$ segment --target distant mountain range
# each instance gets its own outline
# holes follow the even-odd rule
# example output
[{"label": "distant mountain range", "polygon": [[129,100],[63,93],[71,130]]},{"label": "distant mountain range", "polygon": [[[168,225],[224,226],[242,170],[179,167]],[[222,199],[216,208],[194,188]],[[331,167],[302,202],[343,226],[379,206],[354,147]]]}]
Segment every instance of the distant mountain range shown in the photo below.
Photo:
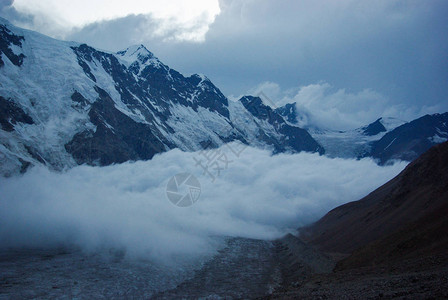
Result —
[{"label": "distant mountain range", "polygon": [[[306,151],[345,157],[357,157],[372,156],[384,164],[390,159],[402,159],[411,160],[435,143],[439,143],[448,137],[446,126],[447,114],[424,117],[426,121],[406,123],[404,130],[387,128],[382,118],[364,128],[351,132],[311,131],[297,125],[297,108],[294,103],[275,109],[263,103],[259,97],[247,96],[237,101],[229,101],[206,76],[195,74],[187,77],[165,65],[141,44],[116,53],[101,51],[84,44],[56,40],[40,34],[13,26],[6,20],[0,18],[0,174],[7,176],[26,171],[31,165],[42,164],[56,170],[72,167],[80,164],[106,165],[133,160],[150,160],[155,154],[178,148],[184,151],[195,151],[209,147],[216,147],[235,140],[256,147],[271,149],[274,153]],[[343,149],[350,148],[346,153],[336,153],[335,149]],[[425,130],[412,129],[424,124]]]},{"label": "distant mountain range", "polygon": [[[325,149],[327,155],[332,157],[355,158],[371,157],[377,160],[379,164],[385,164],[394,160],[399,160],[412,161],[433,146],[448,140],[448,113],[427,115],[409,122],[390,117],[378,119],[372,123],[356,129],[347,131],[327,130],[312,128],[307,128],[313,138],[319,142]],[[282,115],[289,124],[298,125],[298,120],[297,115],[301,113],[295,102],[276,109],[277,112]]]}]

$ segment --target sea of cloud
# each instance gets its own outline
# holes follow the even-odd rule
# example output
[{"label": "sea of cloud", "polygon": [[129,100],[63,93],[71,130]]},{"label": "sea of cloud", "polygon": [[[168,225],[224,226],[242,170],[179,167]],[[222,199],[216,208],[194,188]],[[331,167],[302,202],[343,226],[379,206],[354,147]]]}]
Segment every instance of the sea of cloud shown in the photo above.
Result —
[{"label": "sea of cloud", "polygon": [[[43,167],[36,167],[21,176],[0,180],[0,248],[11,247],[41,247],[76,246],[88,252],[106,248],[122,249],[129,257],[143,257],[163,262],[179,256],[194,257],[212,254],[217,248],[216,237],[242,237],[262,239],[275,239],[290,231],[314,221],[336,206],[359,199],[397,175],[405,166],[404,161],[383,168],[370,159],[356,160],[334,159],[309,153],[272,155],[268,150],[246,148],[238,158],[224,145],[221,149],[230,162],[214,181],[196,165],[195,159],[201,158],[201,153],[184,153],[177,149],[158,155],[151,160],[103,167],[80,166],[61,173],[53,172]],[[202,192],[199,201],[190,207],[182,208],[173,205],[166,197],[166,185],[171,177],[184,171],[194,174],[201,183]]]}]

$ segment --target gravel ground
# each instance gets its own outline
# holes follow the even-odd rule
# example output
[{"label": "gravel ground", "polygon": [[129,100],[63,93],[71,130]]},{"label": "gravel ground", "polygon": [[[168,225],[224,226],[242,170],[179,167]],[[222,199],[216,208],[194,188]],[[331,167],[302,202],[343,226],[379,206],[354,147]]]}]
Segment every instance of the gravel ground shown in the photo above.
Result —
[{"label": "gravel ground", "polygon": [[279,285],[280,275],[275,259],[274,246],[272,242],[251,239],[229,238],[223,248],[212,258],[189,265],[162,266],[146,261],[131,261],[124,258],[124,254],[119,251],[97,254],[85,254],[80,251],[59,249],[53,250],[39,250],[33,249],[0,252],[0,299],[121,299],[125,298],[144,299],[154,298],[165,299],[193,298],[246,298],[259,297],[270,293]]},{"label": "gravel ground", "polygon": [[323,274],[313,274],[303,282],[299,284],[293,284],[277,289],[275,293],[267,297],[270,299],[448,299],[448,263],[447,254],[428,257],[424,257],[405,260],[392,265],[377,266],[373,268],[361,268]]},{"label": "gravel ground", "polygon": [[4,251],[0,253],[0,299],[121,299],[126,298],[149,299],[153,294],[163,290],[173,288],[194,274],[193,265],[160,266],[149,261],[123,259],[123,253],[118,252],[95,254],[86,254],[77,250],[43,250],[29,249],[18,251]]},{"label": "gravel ground", "polygon": [[393,266],[376,267],[372,269],[357,269],[332,272],[335,264],[330,257],[318,251],[290,235],[275,242],[249,239],[229,238],[215,256],[190,264],[167,266],[158,265],[148,261],[126,259],[121,251],[111,251],[106,253],[86,254],[78,250],[67,251],[66,249],[5,251],[0,252],[0,299],[200,299],[243,299],[254,298],[289,299],[448,299],[448,272],[447,255],[409,260]]}]

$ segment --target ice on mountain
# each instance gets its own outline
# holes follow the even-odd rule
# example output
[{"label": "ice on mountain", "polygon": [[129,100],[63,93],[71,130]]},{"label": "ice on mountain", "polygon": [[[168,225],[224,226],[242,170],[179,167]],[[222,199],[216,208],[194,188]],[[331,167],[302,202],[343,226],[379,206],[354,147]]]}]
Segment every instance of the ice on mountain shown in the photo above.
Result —
[{"label": "ice on mountain", "polygon": [[[275,119],[273,124],[254,115],[238,102],[230,103],[205,75],[199,74],[186,77],[162,63],[142,45],[132,46],[115,54],[107,51],[100,51],[83,44],[59,41],[31,31],[8,25],[12,33],[25,37],[21,49],[13,48],[16,54],[19,50],[26,56],[20,68],[5,59],[5,64],[0,70],[0,95],[13,101],[35,120],[34,125],[16,124],[12,135],[4,134],[0,135],[2,159],[10,162],[2,164],[7,170],[0,170],[3,174],[20,171],[24,165],[43,163],[55,169],[63,169],[77,164],[66,148],[68,144],[80,147],[95,136],[103,143],[107,137],[97,130],[99,124],[117,136],[122,129],[127,139],[133,128],[140,130],[140,136],[133,138],[135,146],[123,140],[121,145],[117,145],[122,151],[132,153],[132,146],[138,147],[139,142],[157,144],[155,152],[175,148],[190,151],[200,150],[206,144],[216,148],[224,143],[237,140],[264,148],[291,142],[277,131],[283,127]],[[127,124],[127,128],[120,128],[113,118],[118,118]],[[79,96],[81,103],[72,97],[75,93]],[[108,149],[99,149],[96,153],[102,153]],[[77,143],[69,144],[78,136]],[[140,159],[138,155],[132,154],[135,159]]]}]

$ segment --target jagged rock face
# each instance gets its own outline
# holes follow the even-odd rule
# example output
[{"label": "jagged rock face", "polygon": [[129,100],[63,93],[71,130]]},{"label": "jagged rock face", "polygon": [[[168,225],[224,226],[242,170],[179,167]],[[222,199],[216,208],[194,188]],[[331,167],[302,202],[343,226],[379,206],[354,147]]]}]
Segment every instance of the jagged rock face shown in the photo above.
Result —
[{"label": "jagged rock face", "polygon": [[21,66],[25,57],[23,53],[16,55],[12,49],[14,46],[18,47],[22,47],[22,42],[25,38],[22,36],[15,35],[5,26],[0,24],[0,67],[4,65],[3,56],[6,56],[13,64],[17,66]]},{"label": "jagged rock face", "polygon": [[25,113],[22,109],[13,102],[4,98],[0,96],[0,121],[1,129],[5,131],[10,132],[14,130],[14,126],[19,123],[28,124],[34,124],[32,118]]},{"label": "jagged rock face", "polygon": [[87,163],[91,165],[107,165],[115,163],[121,163],[129,160],[150,159],[157,153],[166,151],[165,145],[170,143],[167,141],[161,142],[153,133],[149,125],[141,123],[135,122],[129,117],[122,113],[114,106],[114,102],[106,92],[100,88],[96,88],[100,97],[93,103],[89,111],[89,116],[92,123],[96,126],[96,130],[87,130],[76,134],[70,142],[65,145],[66,150],[70,153],[79,164]]},{"label": "jagged rock face", "polygon": [[237,140],[254,146],[272,148],[277,152],[286,151],[309,151],[323,153],[323,148],[303,129],[287,124],[281,116],[268,107],[268,115],[254,113],[253,108],[267,109],[256,102],[229,101],[209,79],[202,75],[186,77],[165,65],[143,46],[133,46],[117,53],[99,51],[84,44],[58,41],[39,34],[12,26],[6,20],[0,19],[0,110],[1,129],[0,134],[0,174],[9,175],[25,170],[29,165],[44,164],[56,170],[81,164],[105,165],[133,160],[150,159],[156,154],[175,148],[187,151],[195,151],[208,147],[214,147]]},{"label": "jagged rock face", "polygon": [[371,156],[377,159],[383,164],[392,159],[397,159],[411,161],[413,160],[433,146],[437,144],[448,140],[448,113],[441,114],[427,115],[398,127],[385,135],[379,140],[372,144]]},{"label": "jagged rock face", "polygon": [[262,125],[260,128],[258,138],[273,146],[276,152],[282,152],[290,150],[295,151],[304,151],[317,152],[321,154],[325,154],[325,151],[311,136],[307,131],[298,127],[292,126],[286,123],[282,116],[270,107],[264,104],[259,97],[246,96],[240,99],[240,101],[247,110],[257,119],[259,125],[265,123],[272,125],[272,126],[279,137],[274,139],[273,135],[261,129]]},{"label": "jagged rock face", "polygon": [[363,134],[369,136],[373,136],[377,135],[382,132],[386,132],[387,130],[383,124],[381,122],[382,118],[379,118],[374,122],[362,128],[363,132]]},{"label": "jagged rock face", "polygon": [[296,124],[298,123],[298,119],[297,117],[298,115],[296,103],[289,103],[281,107],[276,108],[276,110],[275,111],[285,118],[289,123]]}]

